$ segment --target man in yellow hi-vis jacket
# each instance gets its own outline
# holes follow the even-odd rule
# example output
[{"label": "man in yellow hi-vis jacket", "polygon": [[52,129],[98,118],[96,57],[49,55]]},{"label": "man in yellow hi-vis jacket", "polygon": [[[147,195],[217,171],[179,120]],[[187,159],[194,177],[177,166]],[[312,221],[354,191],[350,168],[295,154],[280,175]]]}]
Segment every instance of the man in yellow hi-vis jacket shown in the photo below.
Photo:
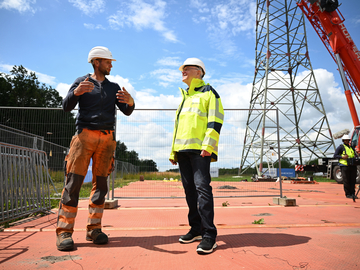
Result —
[{"label": "man in yellow hi-vis jacket", "polygon": [[339,164],[341,169],[342,177],[344,185],[344,189],[346,198],[357,199],[357,197],[355,194],[355,189],[357,174],[357,165],[350,161],[358,155],[355,150],[351,145],[350,141],[350,137],[348,135],[344,135],[342,139],[343,144],[339,145],[336,150],[334,154],[334,158],[339,158]]},{"label": "man in yellow hi-vis jacket", "polygon": [[210,173],[210,161],[217,161],[219,136],[224,117],[224,113],[220,97],[216,91],[210,85],[205,83],[202,79],[206,72],[205,66],[201,60],[196,58],[188,58],[179,69],[182,73],[182,81],[189,86],[186,90],[180,88],[183,99],[176,113],[176,117],[172,145],[172,150],[169,159],[173,165],[179,164],[182,182],[185,192],[187,204],[189,208],[188,219],[191,229],[187,234],[180,237],[180,243],[190,243],[197,240],[202,240],[197,249],[197,253],[211,253],[217,246],[216,242],[217,230],[213,222],[214,218],[214,206]]}]

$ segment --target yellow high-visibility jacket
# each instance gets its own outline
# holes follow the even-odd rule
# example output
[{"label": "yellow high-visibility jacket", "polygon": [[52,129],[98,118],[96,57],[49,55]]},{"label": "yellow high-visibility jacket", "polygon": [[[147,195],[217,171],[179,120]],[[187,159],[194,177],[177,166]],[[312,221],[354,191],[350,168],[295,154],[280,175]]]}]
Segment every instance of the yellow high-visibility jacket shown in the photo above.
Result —
[{"label": "yellow high-visibility jacket", "polygon": [[[348,158],[354,158],[355,156],[355,152],[353,148],[348,146],[344,144],[343,143],[344,149],[344,150],[341,155],[341,156],[348,155]],[[347,159],[339,159],[339,163],[344,165],[347,166],[348,166],[348,162]]]},{"label": "yellow high-visibility jacket", "polygon": [[180,151],[191,151],[189,152],[205,150],[211,154],[211,161],[217,161],[219,137],[224,118],[224,113],[220,97],[216,91],[208,84],[206,85],[204,81],[200,79],[193,79],[190,86],[187,90],[180,88],[181,93],[183,98],[176,113],[175,125],[173,135],[173,139],[171,153],[169,159],[177,162],[177,157],[176,153]]}]

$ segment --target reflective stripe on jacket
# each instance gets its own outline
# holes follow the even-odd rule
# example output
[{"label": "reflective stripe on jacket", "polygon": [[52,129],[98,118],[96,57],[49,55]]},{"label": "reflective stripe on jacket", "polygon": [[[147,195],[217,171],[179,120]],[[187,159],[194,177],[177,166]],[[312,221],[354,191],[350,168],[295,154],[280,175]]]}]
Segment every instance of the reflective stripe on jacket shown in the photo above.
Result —
[{"label": "reflective stripe on jacket", "polygon": [[[348,158],[353,158],[355,157],[355,153],[353,149],[350,147],[344,144],[343,147],[344,145],[344,150],[342,154],[343,157],[345,154],[348,155]],[[347,166],[348,166],[348,164],[347,159],[339,159],[339,163],[344,165]]]},{"label": "reflective stripe on jacket", "polygon": [[219,136],[224,118],[224,113],[220,97],[216,91],[209,84],[205,85],[204,81],[199,79],[193,79],[188,90],[180,89],[183,98],[176,113],[175,125],[174,130],[171,155],[169,159],[177,161],[176,152],[183,151],[198,151],[205,150],[211,154],[211,161],[217,161]]}]

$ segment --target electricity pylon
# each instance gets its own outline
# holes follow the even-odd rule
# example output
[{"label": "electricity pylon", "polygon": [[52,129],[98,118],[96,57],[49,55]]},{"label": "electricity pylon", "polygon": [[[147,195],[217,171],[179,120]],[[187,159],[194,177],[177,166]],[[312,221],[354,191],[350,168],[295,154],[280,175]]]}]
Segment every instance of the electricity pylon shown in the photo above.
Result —
[{"label": "electricity pylon", "polygon": [[[256,56],[255,73],[253,82],[252,91],[240,168],[241,173],[247,168],[262,165],[264,158],[269,150],[280,151],[279,157],[295,158],[301,163],[314,158],[327,156],[335,151],[335,146],[329,125],[311,64],[308,50],[304,16],[294,0],[257,0],[256,23]],[[270,110],[278,109],[279,123],[275,123],[274,113],[270,114]],[[277,127],[278,137],[270,126]]]}]

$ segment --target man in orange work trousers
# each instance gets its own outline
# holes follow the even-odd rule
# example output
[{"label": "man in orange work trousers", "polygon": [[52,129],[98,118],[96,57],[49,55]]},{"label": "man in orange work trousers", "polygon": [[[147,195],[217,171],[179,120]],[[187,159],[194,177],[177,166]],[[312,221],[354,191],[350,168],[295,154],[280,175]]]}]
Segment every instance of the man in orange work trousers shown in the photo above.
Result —
[{"label": "man in orange work trousers", "polygon": [[56,231],[57,239],[56,244],[58,250],[63,251],[74,250],[72,235],[78,207],[79,193],[91,159],[93,160],[92,171],[92,188],[89,201],[89,213],[87,225],[86,240],[91,241],[95,244],[108,244],[108,236],[101,231],[101,224],[107,191],[107,178],[112,169],[116,144],[114,129],[116,106],[126,115],[130,115],[135,108],[134,100],[123,86],[122,90],[117,83],[110,82],[105,76],[110,74],[113,58],[111,52],[105,47],[98,46],[91,49],[88,56],[88,62],[92,64],[94,70],[94,74],[88,74],[75,80],[63,102],[63,110],[68,112],[74,109],[78,103],[79,109],[76,119],[76,132],[70,144],[70,150],[65,159],[65,169],[66,181],[59,207],[58,221]]}]

